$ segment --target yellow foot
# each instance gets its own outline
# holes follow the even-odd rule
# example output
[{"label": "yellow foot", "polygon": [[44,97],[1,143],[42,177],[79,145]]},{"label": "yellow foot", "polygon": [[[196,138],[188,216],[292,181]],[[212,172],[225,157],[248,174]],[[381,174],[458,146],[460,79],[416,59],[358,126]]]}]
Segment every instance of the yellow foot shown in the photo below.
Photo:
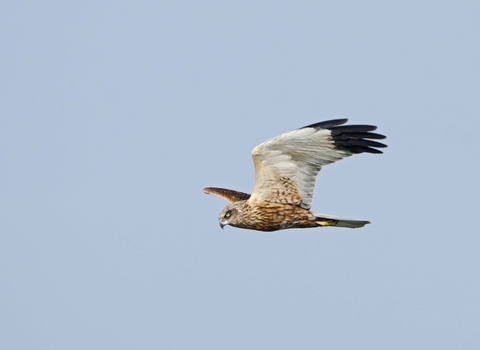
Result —
[{"label": "yellow foot", "polygon": [[318,225],[323,227],[326,226],[335,226],[338,222],[337,220],[329,219],[321,219],[323,220],[319,220],[313,221]]}]

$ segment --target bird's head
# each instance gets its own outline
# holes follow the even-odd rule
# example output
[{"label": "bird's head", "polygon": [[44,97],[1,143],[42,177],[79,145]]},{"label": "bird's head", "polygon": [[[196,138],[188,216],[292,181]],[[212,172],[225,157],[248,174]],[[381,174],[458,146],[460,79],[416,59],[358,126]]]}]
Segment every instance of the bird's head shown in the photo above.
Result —
[{"label": "bird's head", "polygon": [[238,226],[240,225],[242,221],[241,208],[241,202],[235,202],[228,205],[224,208],[220,214],[219,219],[219,223],[222,230],[225,225]]}]

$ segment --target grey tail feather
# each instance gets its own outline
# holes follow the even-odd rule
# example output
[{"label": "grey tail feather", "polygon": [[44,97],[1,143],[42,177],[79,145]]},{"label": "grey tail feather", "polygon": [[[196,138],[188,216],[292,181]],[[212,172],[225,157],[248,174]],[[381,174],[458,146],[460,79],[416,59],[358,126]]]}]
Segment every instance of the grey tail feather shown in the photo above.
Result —
[{"label": "grey tail feather", "polygon": [[371,223],[369,221],[357,220],[342,218],[337,217],[328,215],[320,214],[315,214],[316,217],[314,221],[319,226],[329,226],[349,228],[359,228]]}]

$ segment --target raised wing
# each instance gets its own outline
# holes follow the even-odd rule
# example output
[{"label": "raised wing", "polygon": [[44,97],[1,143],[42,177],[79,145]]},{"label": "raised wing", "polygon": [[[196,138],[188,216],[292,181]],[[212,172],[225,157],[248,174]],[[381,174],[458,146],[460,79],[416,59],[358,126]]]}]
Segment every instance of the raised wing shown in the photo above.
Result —
[{"label": "raised wing", "polygon": [[250,194],[245,193],[227,189],[210,187],[208,187],[203,189],[203,192],[207,194],[211,194],[219,197],[231,203],[244,200],[248,200],[250,198]]},{"label": "raised wing", "polygon": [[251,196],[251,200],[294,204],[307,209],[311,208],[317,175],[323,166],[327,165],[356,153],[383,153],[377,149],[388,146],[370,139],[384,139],[385,136],[370,132],[377,129],[377,126],[361,125],[338,126],[346,123],[349,119],[339,119],[317,123],[291,131],[271,139],[255,147],[252,153],[256,173],[254,190]]}]

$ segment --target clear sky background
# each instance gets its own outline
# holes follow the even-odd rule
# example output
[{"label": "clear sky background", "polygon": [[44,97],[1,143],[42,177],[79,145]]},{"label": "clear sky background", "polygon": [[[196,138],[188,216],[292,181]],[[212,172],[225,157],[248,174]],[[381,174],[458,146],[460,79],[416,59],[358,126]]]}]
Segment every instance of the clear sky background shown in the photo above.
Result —
[{"label": "clear sky background", "polygon": [[[480,342],[480,230],[478,221],[480,186],[480,2],[474,1],[5,1],[0,10],[0,349],[478,349]],[[215,186],[250,192],[255,178],[250,150],[269,138],[304,125],[335,118],[349,118],[351,124],[377,124],[389,147],[383,155],[360,154],[324,168],[319,175],[313,211],[369,221],[373,224],[357,230],[325,228],[262,233],[218,226],[218,214],[227,202],[202,193],[202,187]]]}]

